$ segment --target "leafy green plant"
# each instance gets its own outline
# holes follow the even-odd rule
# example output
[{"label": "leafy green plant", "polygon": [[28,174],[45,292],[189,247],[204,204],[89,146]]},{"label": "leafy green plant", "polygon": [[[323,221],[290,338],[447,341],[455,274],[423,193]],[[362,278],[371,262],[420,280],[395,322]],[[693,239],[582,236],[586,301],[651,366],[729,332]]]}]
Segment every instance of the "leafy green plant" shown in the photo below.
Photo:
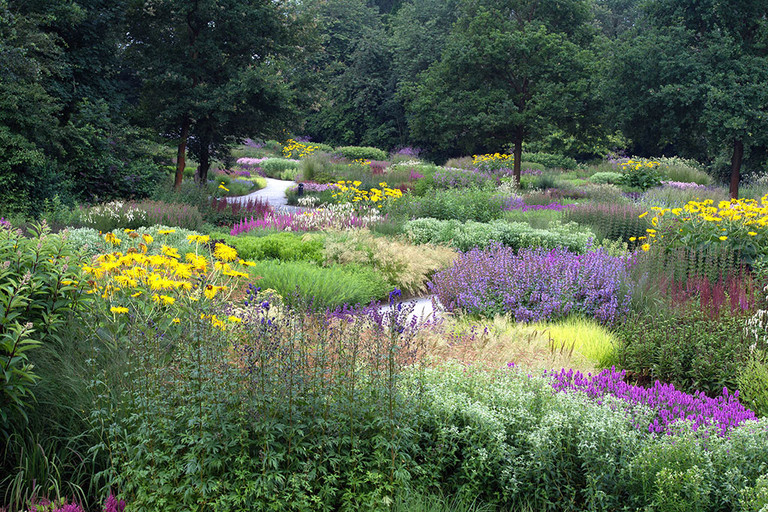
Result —
[{"label": "leafy green plant", "polygon": [[651,167],[646,165],[635,167],[628,167],[619,181],[620,184],[626,187],[638,189],[644,191],[660,185],[664,176],[662,174],[658,166]]},{"label": "leafy green plant", "polygon": [[251,274],[259,278],[258,284],[264,289],[272,289],[276,291],[292,304],[297,304],[302,301],[311,300],[315,308],[333,308],[349,304],[367,304],[372,300],[385,298],[392,288],[382,275],[371,269],[353,265],[322,267],[304,261],[261,261],[253,268]]},{"label": "leafy green plant", "polygon": [[262,171],[267,177],[279,179],[282,173],[288,171],[294,171],[298,170],[300,165],[298,161],[279,158],[269,158],[260,164]]},{"label": "leafy green plant", "polygon": [[385,160],[389,157],[386,152],[377,148],[372,147],[350,146],[344,146],[335,148],[335,151],[339,153],[346,158],[350,160],[358,160],[362,159],[369,160],[376,160],[381,161]]},{"label": "leafy green plant", "polygon": [[52,235],[46,224],[33,227],[29,238],[9,226],[0,225],[0,275],[0,405],[0,428],[7,429],[14,413],[25,417],[25,409],[32,397],[32,387],[37,379],[30,356],[34,349],[42,344],[61,343],[60,330],[79,302],[84,299],[72,294],[79,278],[78,263],[82,260],[74,248],[57,235]]},{"label": "leafy green plant", "polygon": [[740,394],[740,400],[753,411],[760,416],[768,416],[768,354],[765,350],[754,347],[750,349],[750,353],[744,364],[739,368],[737,376],[737,383]]},{"label": "leafy green plant", "polygon": [[563,247],[576,252],[584,252],[594,234],[587,230],[578,230],[574,224],[562,224],[556,221],[550,223],[547,229],[534,229],[529,224],[520,222],[493,221],[488,223],[469,221],[463,223],[456,220],[443,221],[429,218],[421,218],[406,223],[404,229],[406,236],[414,243],[431,243],[448,245],[462,251],[467,251],[475,247],[484,248],[495,242],[517,249],[523,248],[542,247],[548,248]]},{"label": "leafy green plant", "polygon": [[224,241],[236,248],[241,258],[248,260],[276,259],[286,261],[307,261],[322,264],[324,260],[324,242],[322,237],[309,237],[287,232],[281,232],[259,237],[248,236],[226,237]]},{"label": "leafy green plant", "polygon": [[613,184],[620,183],[622,175],[617,172],[598,172],[589,177],[589,181],[596,184]]},{"label": "leafy green plant", "polygon": [[461,190],[451,189],[449,190],[431,190],[420,197],[405,196],[395,204],[395,212],[410,218],[431,218],[445,220],[451,219],[470,220],[482,222],[488,222],[502,217],[502,207],[505,197],[491,189],[475,189]]},{"label": "leafy green plant", "polygon": [[541,152],[523,152],[522,157],[523,162],[530,162],[537,163],[544,166],[545,168],[552,169],[556,168],[572,170],[577,168],[577,163],[575,159],[566,156]]}]

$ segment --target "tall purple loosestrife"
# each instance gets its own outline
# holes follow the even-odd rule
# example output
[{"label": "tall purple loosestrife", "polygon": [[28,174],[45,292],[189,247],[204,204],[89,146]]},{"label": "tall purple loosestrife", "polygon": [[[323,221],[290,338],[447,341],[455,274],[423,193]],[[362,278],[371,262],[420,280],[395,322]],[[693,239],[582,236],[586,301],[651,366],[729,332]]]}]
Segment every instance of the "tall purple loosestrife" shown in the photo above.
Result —
[{"label": "tall purple loosestrife", "polygon": [[592,251],[582,255],[565,250],[523,249],[516,254],[513,249],[495,244],[484,250],[474,249],[460,256],[453,266],[436,274],[429,286],[447,310],[481,315],[510,314],[516,321],[531,322],[561,318],[573,313],[593,317],[603,323],[612,323],[628,313],[629,292],[624,292],[622,284],[627,274],[628,259],[610,256],[602,250]]},{"label": "tall purple loosestrife", "polygon": [[730,429],[756,417],[752,411],[744,407],[738,400],[738,391],[732,394],[724,387],[722,396],[715,398],[707,397],[702,391],[691,395],[678,390],[671,384],[666,384],[656,381],[652,387],[646,388],[629,384],[624,380],[625,372],[612,368],[595,375],[589,374],[585,375],[578,371],[563,369],[557,372],[552,373],[554,389],[558,391],[576,391],[584,393],[601,403],[601,398],[606,395],[611,395],[620,399],[633,406],[648,406],[654,413],[653,419],[647,426],[633,419],[635,427],[651,433],[672,435],[676,431],[674,424],[681,421],[692,421],[691,430],[712,426],[718,428],[720,435],[726,436]]}]

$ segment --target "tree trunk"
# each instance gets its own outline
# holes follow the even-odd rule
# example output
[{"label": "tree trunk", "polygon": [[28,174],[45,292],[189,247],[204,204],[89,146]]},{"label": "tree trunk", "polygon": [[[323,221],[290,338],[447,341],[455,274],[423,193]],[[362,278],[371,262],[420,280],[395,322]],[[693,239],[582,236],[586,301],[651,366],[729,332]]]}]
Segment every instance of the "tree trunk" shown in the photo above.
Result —
[{"label": "tree trunk", "polygon": [[513,154],[514,158],[513,169],[513,174],[515,186],[519,189],[521,180],[521,167],[522,155],[523,133],[523,128],[516,129]]},{"label": "tree trunk", "polygon": [[201,187],[206,185],[207,181],[207,177],[210,166],[210,156],[207,145],[203,145],[200,154],[200,161],[195,178],[197,182]]},{"label": "tree trunk", "polygon": [[186,164],[186,147],[189,134],[190,122],[189,118],[185,118],[182,123],[181,136],[178,144],[177,159],[177,165],[175,177],[174,189],[178,190],[182,184],[183,174]]},{"label": "tree trunk", "polygon": [[738,199],[738,195],[740,178],[740,169],[742,164],[744,149],[743,142],[738,139],[734,141],[730,181],[730,195],[731,199]]}]

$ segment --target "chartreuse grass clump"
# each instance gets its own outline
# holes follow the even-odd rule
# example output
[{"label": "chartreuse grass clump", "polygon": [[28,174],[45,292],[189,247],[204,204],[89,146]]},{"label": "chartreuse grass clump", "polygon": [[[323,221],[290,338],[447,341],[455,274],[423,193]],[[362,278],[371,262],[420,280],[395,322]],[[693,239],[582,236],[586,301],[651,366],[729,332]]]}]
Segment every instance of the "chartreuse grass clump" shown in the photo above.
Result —
[{"label": "chartreuse grass clump", "polygon": [[[238,258],[236,249],[217,242],[212,249],[209,245],[210,239],[207,235],[191,235],[187,236],[188,250],[183,253],[144,233],[130,230],[122,240],[113,233],[104,234],[105,241],[124,250],[97,255],[91,264],[82,266],[82,271],[90,280],[78,285],[85,293],[97,296],[96,307],[102,310],[104,318],[112,320],[111,327],[116,339],[129,323],[120,320],[125,316],[143,320],[164,331],[177,331],[190,315],[197,314],[211,322],[215,327],[225,330],[229,324],[241,322],[239,318],[232,315],[222,319],[212,312],[214,302],[226,300],[238,286],[241,279],[250,277],[245,268],[256,264]],[[148,254],[151,245],[160,245],[160,254]],[[174,231],[169,229],[158,231],[160,237]]]}]

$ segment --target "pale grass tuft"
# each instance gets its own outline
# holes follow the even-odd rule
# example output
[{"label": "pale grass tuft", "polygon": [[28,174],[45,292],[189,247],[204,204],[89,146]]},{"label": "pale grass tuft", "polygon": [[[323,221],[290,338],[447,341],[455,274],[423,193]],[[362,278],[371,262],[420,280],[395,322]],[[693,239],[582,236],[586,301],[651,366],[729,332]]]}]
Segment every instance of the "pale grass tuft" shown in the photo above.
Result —
[{"label": "pale grass tuft", "polygon": [[427,293],[426,283],[436,271],[450,266],[458,255],[456,251],[448,247],[425,245],[415,245],[402,241],[376,236],[366,230],[343,231],[328,232],[325,243],[325,256],[327,264],[359,264],[373,268],[384,276],[390,284],[401,289],[408,297]]}]

